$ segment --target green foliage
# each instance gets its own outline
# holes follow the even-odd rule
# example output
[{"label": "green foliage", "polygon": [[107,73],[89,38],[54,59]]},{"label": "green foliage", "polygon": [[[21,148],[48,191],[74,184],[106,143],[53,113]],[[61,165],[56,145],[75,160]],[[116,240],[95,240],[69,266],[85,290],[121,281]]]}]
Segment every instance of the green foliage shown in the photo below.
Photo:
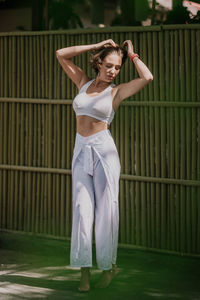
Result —
[{"label": "green foliage", "polygon": [[186,7],[183,7],[182,4],[180,4],[176,6],[175,5],[174,9],[170,10],[167,14],[167,18],[164,24],[183,24],[190,23],[191,18],[190,20],[189,12]]},{"label": "green foliage", "polygon": [[148,0],[120,0],[120,2],[121,14],[116,16],[111,25],[117,25],[128,26],[141,25],[141,21],[146,20],[150,12],[149,7]]},{"label": "green foliage", "polygon": [[49,18],[50,24],[49,29],[67,29],[72,28],[83,27],[81,20],[74,10],[74,5],[78,4],[83,2],[83,0],[50,0],[49,3]]}]

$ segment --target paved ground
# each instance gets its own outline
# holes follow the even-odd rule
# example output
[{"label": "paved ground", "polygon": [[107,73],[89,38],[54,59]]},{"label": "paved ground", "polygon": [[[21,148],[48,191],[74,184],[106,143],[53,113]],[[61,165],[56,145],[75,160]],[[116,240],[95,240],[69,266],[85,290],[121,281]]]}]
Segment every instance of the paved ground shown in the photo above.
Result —
[{"label": "paved ground", "polygon": [[91,290],[88,294],[78,292],[77,287],[79,282],[80,270],[71,269],[69,265],[69,242],[64,241],[47,239],[17,234],[5,233],[0,232],[0,262],[1,266],[0,275],[0,299],[59,299],[89,299],[96,300],[100,299],[107,300],[149,300],[153,299],[164,300],[200,300],[200,259],[168,255],[129,249],[118,249],[118,265],[120,272],[108,288],[103,290],[93,288],[101,273],[94,266],[92,270],[91,286]]}]

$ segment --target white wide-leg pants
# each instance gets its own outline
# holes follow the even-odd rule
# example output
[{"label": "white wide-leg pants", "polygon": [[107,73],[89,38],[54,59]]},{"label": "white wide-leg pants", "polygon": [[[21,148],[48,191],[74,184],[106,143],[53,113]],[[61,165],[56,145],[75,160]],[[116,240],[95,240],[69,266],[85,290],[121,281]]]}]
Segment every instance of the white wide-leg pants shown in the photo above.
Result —
[{"label": "white wide-leg pants", "polygon": [[118,238],[119,216],[118,199],[120,168],[120,163],[118,153],[113,139],[109,130],[104,130],[86,137],[76,134],[75,147],[72,162],[72,174],[73,216],[71,242],[70,263],[71,267],[92,267],[92,239],[93,223],[95,219],[95,230],[96,256],[98,268],[104,270],[108,270],[112,268],[112,264],[116,264]]}]

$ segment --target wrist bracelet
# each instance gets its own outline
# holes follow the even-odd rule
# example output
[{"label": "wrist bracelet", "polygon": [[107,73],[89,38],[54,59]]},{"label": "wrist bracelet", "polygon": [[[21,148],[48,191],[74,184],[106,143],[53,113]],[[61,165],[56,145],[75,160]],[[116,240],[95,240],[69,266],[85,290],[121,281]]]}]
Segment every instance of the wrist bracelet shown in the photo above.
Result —
[{"label": "wrist bracelet", "polygon": [[135,57],[139,57],[139,55],[135,53],[131,55],[130,58],[132,62],[133,62],[133,61]]}]

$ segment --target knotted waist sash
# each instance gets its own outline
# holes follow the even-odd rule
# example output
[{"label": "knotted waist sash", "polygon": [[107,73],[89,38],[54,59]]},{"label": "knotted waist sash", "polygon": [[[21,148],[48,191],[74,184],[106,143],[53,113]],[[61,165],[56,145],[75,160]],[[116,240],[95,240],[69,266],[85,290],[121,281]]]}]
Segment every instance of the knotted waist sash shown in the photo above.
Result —
[{"label": "knotted waist sash", "polygon": [[[83,153],[83,158],[84,156],[83,165],[84,171],[90,175],[93,176],[93,164],[94,166],[93,157],[93,151],[96,151],[95,152],[101,161],[103,166],[105,167],[107,166],[111,171],[112,167],[112,163],[113,159],[117,154],[117,160],[118,158],[118,154],[113,139],[109,130],[103,130],[95,134],[85,137],[84,137],[77,133],[76,136],[75,145],[72,163],[72,172],[73,170],[73,166],[76,159],[81,151],[82,149]],[[115,163],[116,165],[116,160]]]}]

